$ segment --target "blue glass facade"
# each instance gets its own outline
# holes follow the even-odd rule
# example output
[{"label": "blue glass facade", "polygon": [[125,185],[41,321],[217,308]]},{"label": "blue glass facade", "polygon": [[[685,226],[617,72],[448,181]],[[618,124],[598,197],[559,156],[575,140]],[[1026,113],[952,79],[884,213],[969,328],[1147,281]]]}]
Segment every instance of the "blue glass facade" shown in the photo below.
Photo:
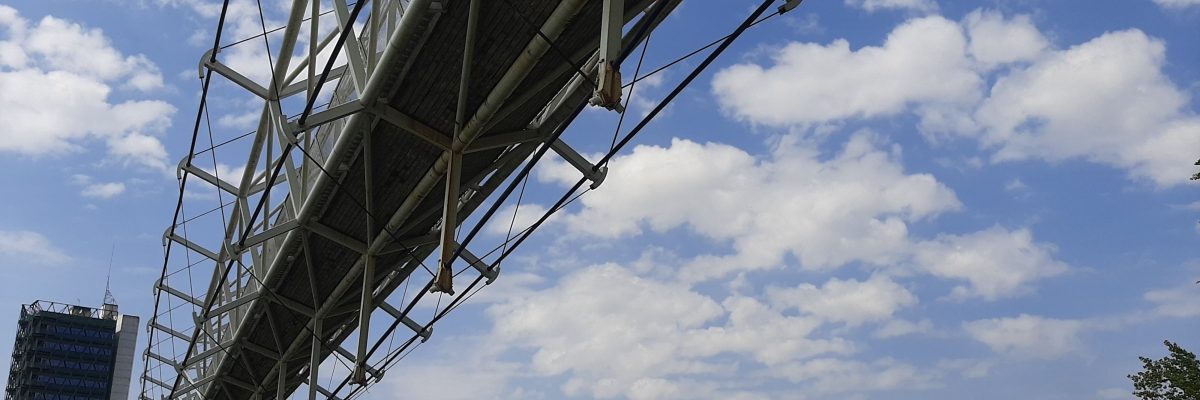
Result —
[{"label": "blue glass facade", "polygon": [[100,310],[79,306],[69,306],[43,302],[22,306],[13,353],[13,359],[5,395],[6,400],[108,400],[113,377],[114,363],[118,339],[116,332],[116,319],[102,318]]}]

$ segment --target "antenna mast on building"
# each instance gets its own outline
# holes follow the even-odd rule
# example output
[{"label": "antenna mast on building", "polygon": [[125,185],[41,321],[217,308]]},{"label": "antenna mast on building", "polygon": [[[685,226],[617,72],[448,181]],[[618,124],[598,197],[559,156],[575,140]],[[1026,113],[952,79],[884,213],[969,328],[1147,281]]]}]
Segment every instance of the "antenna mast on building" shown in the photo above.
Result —
[{"label": "antenna mast on building", "polygon": [[106,285],[102,304],[107,305],[116,305],[116,301],[110,290],[111,278],[112,267],[113,259],[115,255],[115,242],[110,253],[110,258],[108,267],[108,271],[106,277]]}]

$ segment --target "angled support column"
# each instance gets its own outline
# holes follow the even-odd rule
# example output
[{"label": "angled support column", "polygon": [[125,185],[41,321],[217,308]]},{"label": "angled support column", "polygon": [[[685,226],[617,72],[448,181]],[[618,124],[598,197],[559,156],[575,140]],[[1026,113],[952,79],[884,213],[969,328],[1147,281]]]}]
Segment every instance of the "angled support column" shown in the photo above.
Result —
[{"label": "angled support column", "polygon": [[166,292],[171,295],[188,302],[196,306],[203,306],[204,303],[200,300],[176,289],[171,287],[161,280],[159,280],[156,285],[157,290]]},{"label": "angled support column", "polygon": [[185,172],[193,175],[230,194],[237,195],[237,188],[229,183],[219,179],[210,173],[199,168],[193,165],[188,165],[185,163],[189,160],[186,157],[181,160],[178,169],[180,173]]},{"label": "angled support column", "polygon": [[482,275],[487,278],[486,284],[491,284],[498,277],[499,271],[499,267],[493,268],[489,268],[488,264],[484,262],[470,251],[464,247],[461,253],[461,257],[466,261]]},{"label": "angled support column", "polygon": [[432,327],[426,328],[421,325],[402,313],[401,311],[385,301],[380,304],[380,308],[395,318],[399,318],[401,322],[412,330],[419,336],[422,337],[422,342],[426,341],[431,337],[432,331]]},{"label": "angled support column", "polygon": [[247,77],[218,61],[212,55],[212,51],[210,50],[203,55],[200,68],[201,70],[207,68],[220,75],[264,100],[268,100],[270,97],[268,89],[260,85]]},{"label": "angled support column", "polygon": [[170,230],[164,233],[164,242],[169,241],[177,243],[182,245],[188,249],[196,252],[215,262],[220,262],[224,260],[216,253],[187,239],[175,234]]},{"label": "angled support column", "polygon": [[[339,355],[346,358],[349,362],[357,366],[361,363],[366,373],[371,375],[373,377],[378,377],[382,374],[378,370],[363,362],[358,361],[362,358],[357,357],[341,346],[334,347],[334,351]],[[365,384],[364,382],[359,384]]]},{"label": "angled support column", "polygon": [[592,182],[589,188],[594,189],[599,187],[605,179],[608,171],[607,167],[598,167],[592,164],[576,151],[560,139],[556,139],[551,145],[552,149],[567,161]]}]

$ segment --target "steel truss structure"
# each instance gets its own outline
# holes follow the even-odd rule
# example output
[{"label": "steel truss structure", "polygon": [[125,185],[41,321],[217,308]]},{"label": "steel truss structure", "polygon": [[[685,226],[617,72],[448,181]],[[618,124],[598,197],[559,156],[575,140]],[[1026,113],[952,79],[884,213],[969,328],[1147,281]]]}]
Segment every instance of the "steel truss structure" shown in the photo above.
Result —
[{"label": "steel truss structure", "polygon": [[[310,398],[352,399],[421,341],[431,338],[433,325],[475,291],[499,277],[499,262],[513,250],[477,255],[467,246],[541,157],[551,150],[579,170],[582,183],[602,184],[609,155],[593,164],[559,138],[586,104],[622,111],[620,64],[682,0],[452,0],[294,1],[282,32],[272,35],[262,26],[271,78],[264,84],[222,61],[222,29],[230,2],[225,1],[212,50],[202,56],[203,93],[189,152],[178,165],[179,201],[173,221],[163,237],[166,252],[162,274],[154,287],[155,311],[147,323],[149,346],[144,354],[141,399],[283,399],[302,391]],[[261,106],[257,128],[244,139],[214,144],[206,96],[213,81],[241,88]],[[767,1],[621,143],[621,147],[772,2]],[[426,296],[451,296],[451,300],[423,322],[412,312]],[[223,168],[215,154],[222,150],[246,157],[240,168]],[[481,217],[463,225],[505,182],[509,183]],[[321,15],[329,12],[337,23],[321,30]],[[199,151],[196,143],[206,125],[209,143]],[[454,279],[471,281],[467,287],[455,292]],[[517,245],[544,220],[522,231]],[[437,251],[434,269],[424,264]],[[409,338],[392,347],[393,337]],[[460,242],[459,228],[470,230]],[[391,296],[404,286],[400,299]]]}]

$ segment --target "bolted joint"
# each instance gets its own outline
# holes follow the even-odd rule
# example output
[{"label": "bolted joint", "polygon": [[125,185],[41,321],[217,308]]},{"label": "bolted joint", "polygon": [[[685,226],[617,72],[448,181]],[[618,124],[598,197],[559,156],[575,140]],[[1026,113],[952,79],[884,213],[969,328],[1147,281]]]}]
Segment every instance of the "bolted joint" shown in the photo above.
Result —
[{"label": "bolted joint", "polygon": [[198,78],[203,79],[205,74],[205,70],[209,68],[209,63],[215,60],[215,54],[211,48],[205,52],[202,56],[198,65]]},{"label": "bolted joint", "polygon": [[499,275],[500,271],[500,266],[495,266],[487,269],[487,272],[483,274],[487,278],[485,281],[485,285],[489,285],[493,283]]},{"label": "bolted joint", "polygon": [[451,296],[455,294],[452,281],[453,273],[449,262],[439,262],[440,267],[437,272],[434,283],[429,290],[430,293],[444,292]]},{"label": "bolted joint", "polygon": [[587,177],[593,182],[588,186],[593,190],[597,189],[605,180],[607,175],[608,170],[607,166],[599,166],[595,168],[593,173]]},{"label": "bolted joint", "polygon": [[621,103],[622,93],[620,67],[609,61],[605,61],[600,64],[600,71],[596,88],[589,103],[595,106],[599,106],[622,113],[624,112],[624,108]]}]

